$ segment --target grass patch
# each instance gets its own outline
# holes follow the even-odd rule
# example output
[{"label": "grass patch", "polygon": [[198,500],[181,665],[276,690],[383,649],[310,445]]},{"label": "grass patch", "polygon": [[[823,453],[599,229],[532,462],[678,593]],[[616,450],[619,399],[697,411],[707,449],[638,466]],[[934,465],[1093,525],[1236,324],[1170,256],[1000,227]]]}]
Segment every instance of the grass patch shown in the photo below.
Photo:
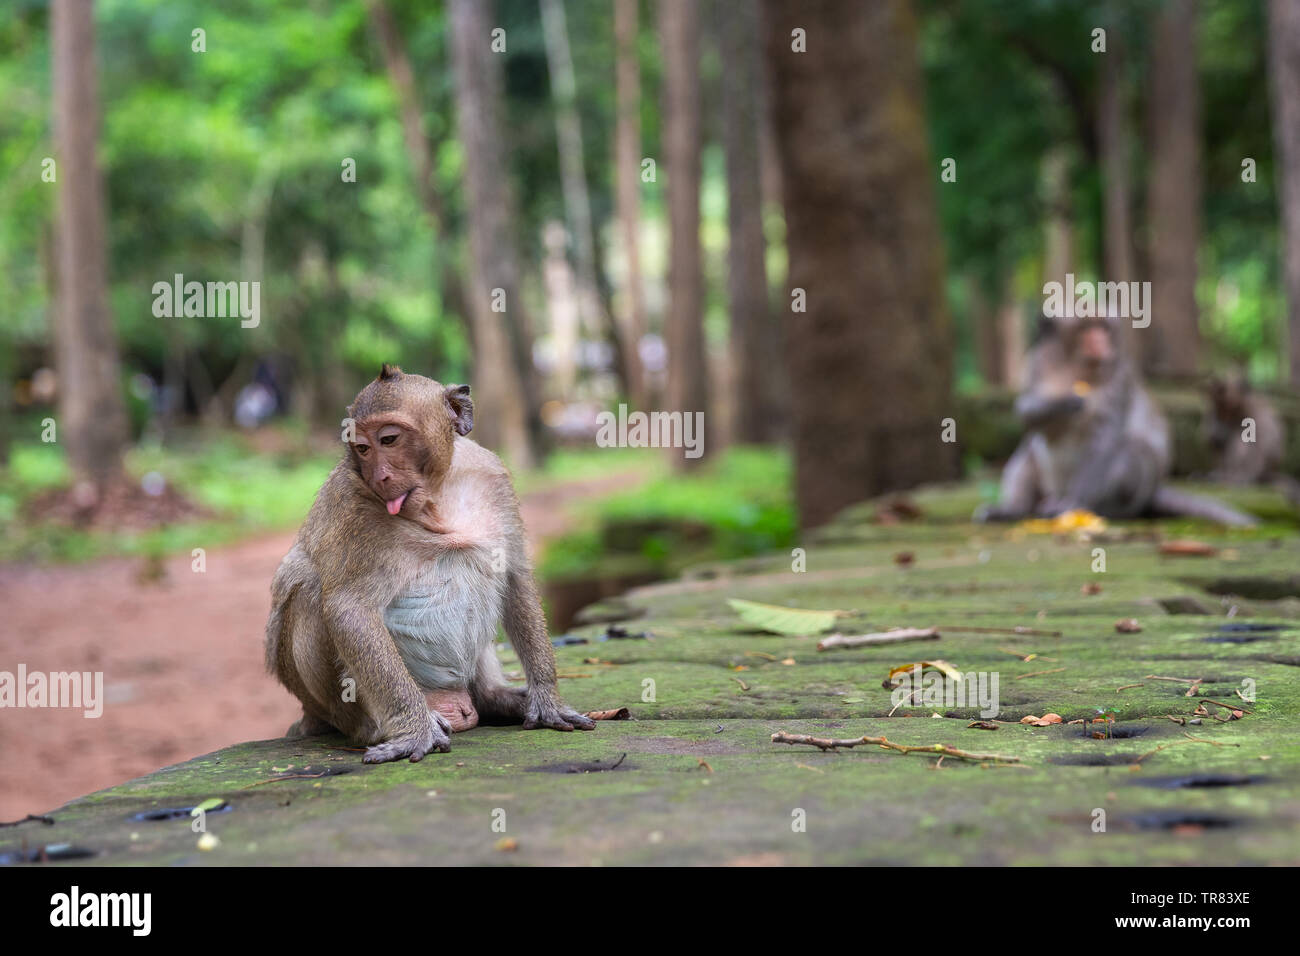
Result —
[{"label": "grass patch", "polygon": [[627,564],[631,558],[647,571],[669,574],[690,562],[742,557],[792,545],[796,534],[796,520],[791,490],[791,466],[788,453],[774,448],[732,447],[714,462],[685,475],[664,473],[633,490],[608,496],[580,510],[586,520],[583,528],[549,543],[539,563],[539,574],[546,579],[570,579],[602,574],[612,562]]}]

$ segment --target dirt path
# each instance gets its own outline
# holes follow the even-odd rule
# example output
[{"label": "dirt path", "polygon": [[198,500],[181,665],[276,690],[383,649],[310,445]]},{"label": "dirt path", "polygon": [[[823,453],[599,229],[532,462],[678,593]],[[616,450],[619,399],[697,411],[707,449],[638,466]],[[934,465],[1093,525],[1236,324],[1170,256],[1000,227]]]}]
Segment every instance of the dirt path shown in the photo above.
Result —
[{"label": "dirt path", "polygon": [[[103,671],[105,704],[102,716],[88,719],[80,709],[0,709],[0,822],[52,809],[72,798],[233,743],[279,736],[298,715],[297,703],[262,670],[263,631],[269,607],[269,583],[294,534],[286,531],[207,553],[205,574],[194,573],[188,556],[167,559],[161,581],[143,582],[139,559],[112,559],[79,566],[34,567],[0,564],[0,670],[15,673],[21,662],[29,672]],[[540,542],[564,532],[572,524],[567,505],[626,488],[637,476],[620,474],[538,490],[523,497],[522,508],[534,554]]]}]

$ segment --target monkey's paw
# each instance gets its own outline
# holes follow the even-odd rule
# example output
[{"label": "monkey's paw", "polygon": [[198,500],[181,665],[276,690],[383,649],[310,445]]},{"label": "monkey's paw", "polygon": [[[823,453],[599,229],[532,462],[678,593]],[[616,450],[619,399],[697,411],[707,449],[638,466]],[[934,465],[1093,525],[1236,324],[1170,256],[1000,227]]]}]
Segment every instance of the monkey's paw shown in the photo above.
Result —
[{"label": "monkey's paw", "polygon": [[447,753],[450,749],[449,726],[445,718],[435,712],[422,732],[399,737],[368,747],[363,757],[364,763],[382,763],[407,757],[411,762],[417,762],[430,752]]},{"label": "monkey's paw", "polygon": [[548,728],[561,731],[584,730],[594,730],[596,725],[593,720],[573,710],[554,697],[529,695],[523,728],[528,729]]}]

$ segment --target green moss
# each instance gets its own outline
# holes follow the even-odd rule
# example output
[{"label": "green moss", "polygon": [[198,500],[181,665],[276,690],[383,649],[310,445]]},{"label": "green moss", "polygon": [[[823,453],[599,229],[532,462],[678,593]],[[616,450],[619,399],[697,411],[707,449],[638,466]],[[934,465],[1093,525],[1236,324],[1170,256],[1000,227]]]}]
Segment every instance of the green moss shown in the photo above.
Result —
[{"label": "green moss", "polygon": [[[1296,573],[1296,540],[1275,530],[1224,531],[1198,525],[1196,536],[1224,547],[1212,558],[1160,557],[1150,524],[1114,528],[1105,541],[1062,539],[964,523],[978,488],[918,491],[926,521],[885,527],[866,522],[871,506],[847,512],[827,535],[807,542],[807,572],[794,574],[785,552],[702,568],[687,578],[633,590],[624,602],[646,613],[627,626],[649,638],[599,641],[604,625],[579,627],[592,643],[555,649],[563,695],[581,710],[628,706],[634,719],[572,734],[484,727],[454,737],[452,753],[370,768],[338,738],[241,744],[80,799],[55,813],[55,827],[7,830],[5,850],[25,838],[93,847],[99,863],[414,863],[475,864],[606,863],[1045,864],[1086,866],[1136,864],[1282,864],[1300,862],[1300,686],[1300,600],[1246,599],[1207,593],[1188,580],[1248,575],[1282,580]],[[815,639],[750,633],[725,603],[731,597],[858,612],[842,624],[853,631],[901,625],[1028,627],[1061,631],[1060,637],[944,632],[939,641],[817,652]],[[998,672],[1001,706],[995,731],[969,728],[973,708],[895,706],[881,683],[892,666],[938,656],[965,672]],[[835,737],[881,736],[909,746],[936,744],[1019,757],[1020,765],[991,767],[867,747],[828,753],[771,743],[776,730]],[[151,806],[186,806],[216,796],[236,807],[207,821],[221,847],[201,854],[187,822],[142,825],[127,817]],[[1199,678],[1198,694],[1251,711],[1225,723],[1196,715],[1188,684],[1151,677]],[[1095,739],[1083,724],[1036,727],[1018,723],[1027,714],[1085,719],[1113,710],[1112,738]],[[1140,785],[1170,777],[1264,778],[1249,785],[1170,788]],[[1168,614],[1159,599],[1194,596],[1210,614]],[[348,771],[316,779],[275,779],[287,767]],[[1281,624],[1272,631],[1220,632],[1222,624]],[[1118,634],[1115,620],[1139,618],[1141,633]],[[1091,572],[1094,547],[1106,548],[1107,572]],[[619,762],[610,772],[544,772]],[[901,547],[915,552],[912,565],[901,569],[892,558]],[[494,849],[503,834],[518,841],[514,853]],[[1106,832],[1093,832],[1099,809],[1105,812]],[[505,834],[491,827],[504,810]],[[1202,722],[1181,726],[1166,714]],[[791,829],[801,810],[807,829]]]}]

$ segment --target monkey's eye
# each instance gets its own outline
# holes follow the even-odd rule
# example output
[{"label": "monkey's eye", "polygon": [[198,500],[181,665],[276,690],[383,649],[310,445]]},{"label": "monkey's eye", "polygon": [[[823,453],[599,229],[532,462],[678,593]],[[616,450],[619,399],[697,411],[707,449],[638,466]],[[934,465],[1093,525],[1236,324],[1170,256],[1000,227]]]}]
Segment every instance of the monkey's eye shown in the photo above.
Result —
[{"label": "monkey's eye", "polygon": [[368,445],[360,444],[354,444],[354,447],[359,455],[363,457],[368,453],[369,447]]},{"label": "monkey's eye", "polygon": [[380,443],[386,446],[390,446],[396,441],[397,437],[396,435],[385,435],[380,438]]}]

